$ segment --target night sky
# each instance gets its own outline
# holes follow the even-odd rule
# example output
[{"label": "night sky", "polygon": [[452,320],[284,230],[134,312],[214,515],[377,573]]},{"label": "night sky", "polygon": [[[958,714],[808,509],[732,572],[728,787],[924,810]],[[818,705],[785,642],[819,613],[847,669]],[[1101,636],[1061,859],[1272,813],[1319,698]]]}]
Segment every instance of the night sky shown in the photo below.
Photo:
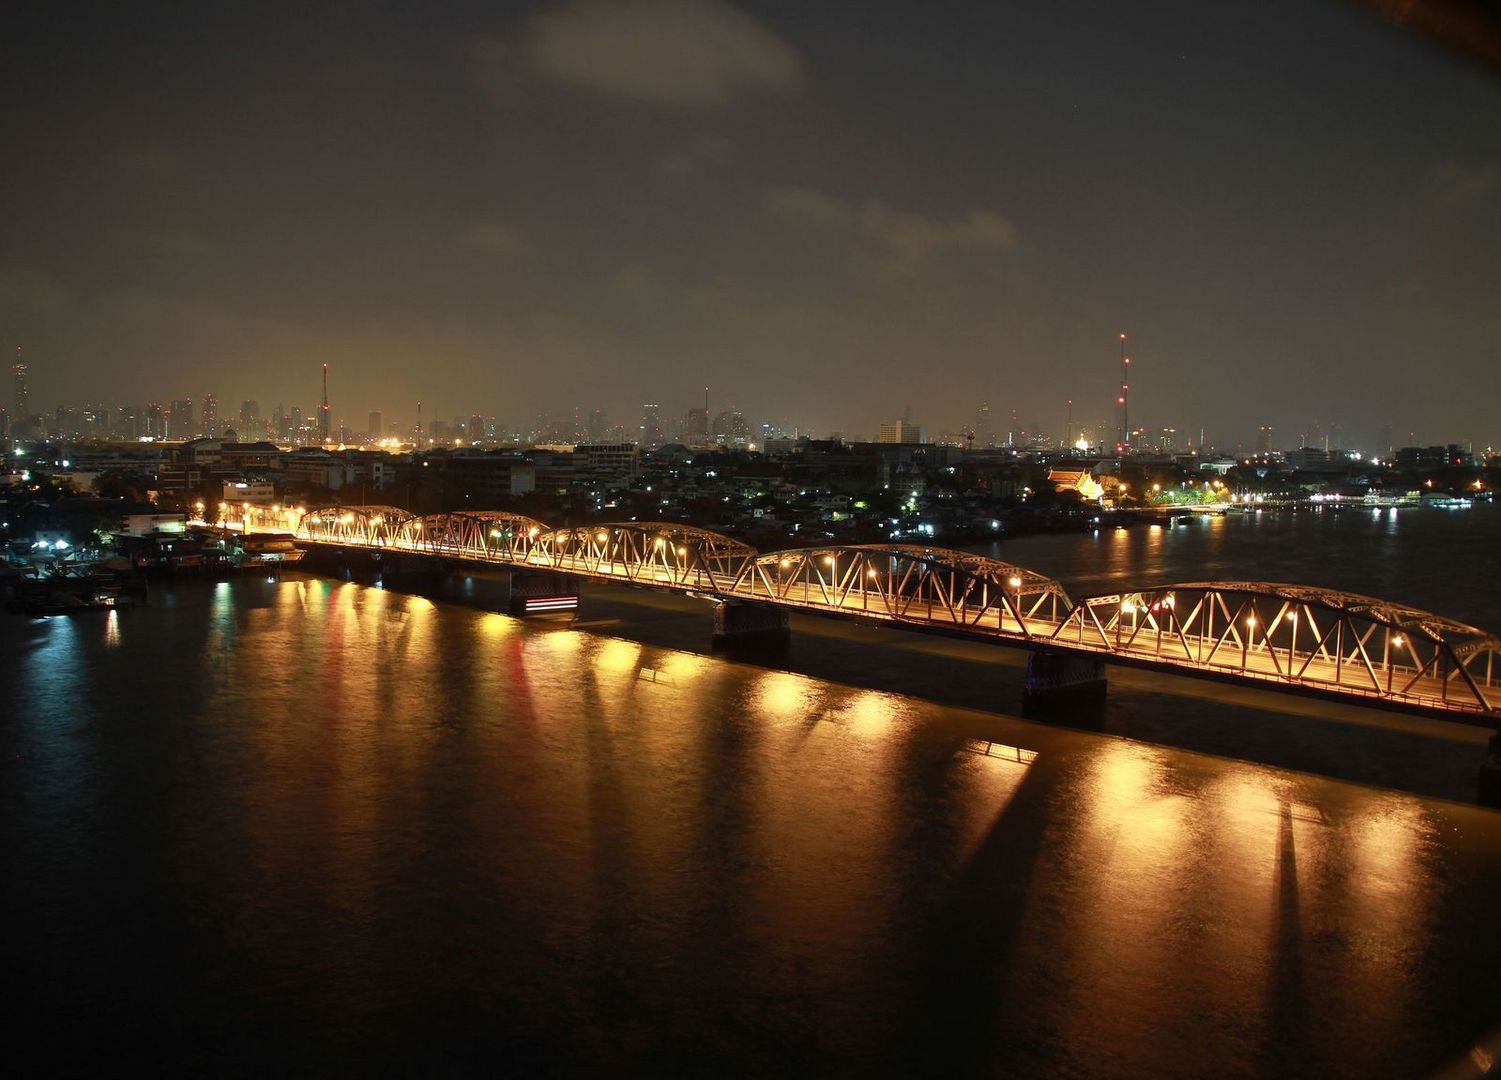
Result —
[{"label": "night sky", "polygon": [[1347,2],[899,5],[582,0],[547,4],[39,4],[8,14],[0,52],[3,142],[0,332],[31,363],[33,408],[98,401],[121,405],[216,393],[227,416],[245,399],[313,406],[321,362],[331,364],[334,417],[361,431],[369,408],[401,421],[481,412],[523,428],[539,413],[606,408],[612,423],[636,424],[644,401],[678,417],[712,384],[712,409],[864,436],[908,406],[931,435],[969,425],[980,400],[1029,429],[1061,433],[1066,397],[1083,424],[1112,418],[1119,330],[1132,334],[1134,421],[1248,445],[1264,423],[1287,445],[1315,422],[1369,448],[1387,425],[1395,442],[1501,441],[1501,77]]}]

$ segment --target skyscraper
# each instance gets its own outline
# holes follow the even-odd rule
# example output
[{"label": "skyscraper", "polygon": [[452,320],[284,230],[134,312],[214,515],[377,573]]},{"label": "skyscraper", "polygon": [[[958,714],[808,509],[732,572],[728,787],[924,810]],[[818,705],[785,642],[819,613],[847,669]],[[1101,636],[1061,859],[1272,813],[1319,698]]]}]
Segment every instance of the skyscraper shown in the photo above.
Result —
[{"label": "skyscraper", "polygon": [[368,436],[372,441],[379,440],[384,434],[382,413],[378,411],[371,411],[368,415]]},{"label": "skyscraper", "polygon": [[28,365],[21,360],[21,347],[17,346],[17,361],[11,368],[13,383],[13,416],[11,422],[14,434],[20,435],[29,424],[29,398],[27,386]]},{"label": "skyscraper", "polygon": [[211,393],[204,397],[201,408],[201,421],[199,433],[211,438],[217,438],[220,434],[220,428],[217,397]]},{"label": "skyscraper", "polygon": [[241,429],[239,433],[240,438],[247,441],[259,438],[262,434],[259,403],[252,400],[246,400],[241,403],[240,414],[240,421]]},{"label": "skyscraper", "polygon": [[192,437],[194,428],[192,403],[191,399],[175,399],[170,403],[165,426],[165,437],[185,440]]},{"label": "skyscraper", "polygon": [[662,445],[664,438],[664,434],[660,420],[660,406],[656,404],[643,404],[643,409],[639,440],[639,445],[646,447],[656,447]]},{"label": "skyscraper", "polygon": [[328,366],[325,362],[322,367],[322,399],[319,407],[318,430],[321,441],[325,443],[330,442],[331,426],[331,418],[328,394]]}]

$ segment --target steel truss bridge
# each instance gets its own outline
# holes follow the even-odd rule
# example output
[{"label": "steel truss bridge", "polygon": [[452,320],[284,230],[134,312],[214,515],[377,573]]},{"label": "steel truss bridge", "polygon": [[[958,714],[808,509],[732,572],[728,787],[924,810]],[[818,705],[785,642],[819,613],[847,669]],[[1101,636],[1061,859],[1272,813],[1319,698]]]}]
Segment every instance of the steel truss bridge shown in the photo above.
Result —
[{"label": "steel truss bridge", "polygon": [[1223,581],[1190,582],[1072,600],[1059,582],[1025,568],[956,550],[915,545],[837,545],[764,553],[731,538],[692,526],[655,522],[608,523],[556,529],[534,519],[501,511],[454,512],[419,517],[389,506],[334,506],[308,510],[296,525],[296,538],[312,544],[373,549],[686,592],[717,600],[864,618],[1185,673],[1420,709],[1458,719],[1501,721],[1501,640],[1477,628],[1401,604],[1334,590],[1265,582]]}]

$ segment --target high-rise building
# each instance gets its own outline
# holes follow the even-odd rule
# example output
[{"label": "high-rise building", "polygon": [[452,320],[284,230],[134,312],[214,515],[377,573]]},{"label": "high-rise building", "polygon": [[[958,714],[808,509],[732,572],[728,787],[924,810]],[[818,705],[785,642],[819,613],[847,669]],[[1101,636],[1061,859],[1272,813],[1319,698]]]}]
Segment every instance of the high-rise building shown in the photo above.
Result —
[{"label": "high-rise building", "polygon": [[258,439],[263,435],[259,403],[252,400],[244,400],[240,408],[241,439],[247,441]]},{"label": "high-rise building", "polygon": [[164,427],[164,435],[169,438],[186,440],[192,437],[194,432],[193,410],[191,399],[173,399],[170,404]]},{"label": "high-rise building", "polygon": [[1258,428],[1256,440],[1256,455],[1261,456],[1269,454],[1272,449],[1272,427],[1263,425]]},{"label": "high-rise building", "polygon": [[142,435],[156,439],[164,438],[166,431],[165,417],[161,406],[156,403],[150,403],[146,408],[143,416],[142,427]]},{"label": "high-rise building", "polygon": [[201,422],[199,430],[199,434],[214,438],[220,435],[220,428],[217,397],[211,393],[205,396],[201,408]]},{"label": "high-rise building", "polygon": [[643,404],[642,409],[642,419],[638,444],[644,447],[651,448],[660,446],[664,441],[664,434],[660,419],[660,406],[656,404]]},{"label": "high-rise building", "polygon": [[974,445],[981,448],[988,448],[994,445],[994,430],[991,409],[988,403],[982,402],[977,410],[974,434]]},{"label": "high-rise building", "polygon": [[318,432],[321,442],[329,443],[331,434],[331,414],[328,393],[328,366],[325,362],[322,367],[322,396],[318,416]]},{"label": "high-rise building", "polygon": [[696,407],[689,410],[685,419],[683,436],[689,445],[702,445],[708,441],[710,421],[707,408]]},{"label": "high-rise building", "polygon": [[28,365],[21,360],[21,348],[17,346],[17,362],[11,366],[13,386],[13,415],[12,424],[18,436],[28,424],[29,412],[29,396],[27,383]]},{"label": "high-rise building", "polygon": [[381,439],[384,433],[382,412],[376,411],[371,411],[368,415],[368,435],[372,441]]},{"label": "high-rise building", "polygon": [[483,440],[484,432],[483,417],[479,414],[473,414],[468,418],[467,425],[467,438],[472,443],[477,443]]},{"label": "high-rise building", "polygon": [[287,419],[288,429],[288,436],[293,445],[302,445],[304,438],[302,409],[298,406],[292,406]]},{"label": "high-rise building", "polygon": [[749,439],[749,429],[744,414],[734,410],[723,410],[714,420],[712,431],[713,440],[720,446],[743,449],[747,446]]},{"label": "high-rise building", "polygon": [[596,409],[589,411],[587,425],[587,435],[591,443],[599,443],[605,440],[608,430],[607,414],[602,410]]}]

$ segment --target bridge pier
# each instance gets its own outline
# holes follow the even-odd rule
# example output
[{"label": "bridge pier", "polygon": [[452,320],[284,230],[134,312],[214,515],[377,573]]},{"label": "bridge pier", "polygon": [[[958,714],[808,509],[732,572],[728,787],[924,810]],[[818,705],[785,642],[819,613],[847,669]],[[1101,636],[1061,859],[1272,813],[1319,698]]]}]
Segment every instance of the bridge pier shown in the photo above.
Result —
[{"label": "bridge pier", "polygon": [[1092,718],[1104,705],[1107,689],[1104,659],[1095,656],[1039,649],[1029,652],[1022,704],[1024,717],[1084,720]]},{"label": "bridge pier", "polygon": [[740,644],[778,644],[786,642],[791,634],[787,611],[771,605],[737,600],[720,600],[715,603],[713,618],[713,642],[716,646]]},{"label": "bridge pier", "polygon": [[577,611],[579,603],[580,586],[578,577],[542,571],[518,571],[511,572],[508,611],[511,615],[518,616]]},{"label": "bridge pier", "polygon": [[1488,756],[1479,767],[1477,800],[1480,805],[1501,810],[1501,731],[1491,736],[1488,748]]}]

